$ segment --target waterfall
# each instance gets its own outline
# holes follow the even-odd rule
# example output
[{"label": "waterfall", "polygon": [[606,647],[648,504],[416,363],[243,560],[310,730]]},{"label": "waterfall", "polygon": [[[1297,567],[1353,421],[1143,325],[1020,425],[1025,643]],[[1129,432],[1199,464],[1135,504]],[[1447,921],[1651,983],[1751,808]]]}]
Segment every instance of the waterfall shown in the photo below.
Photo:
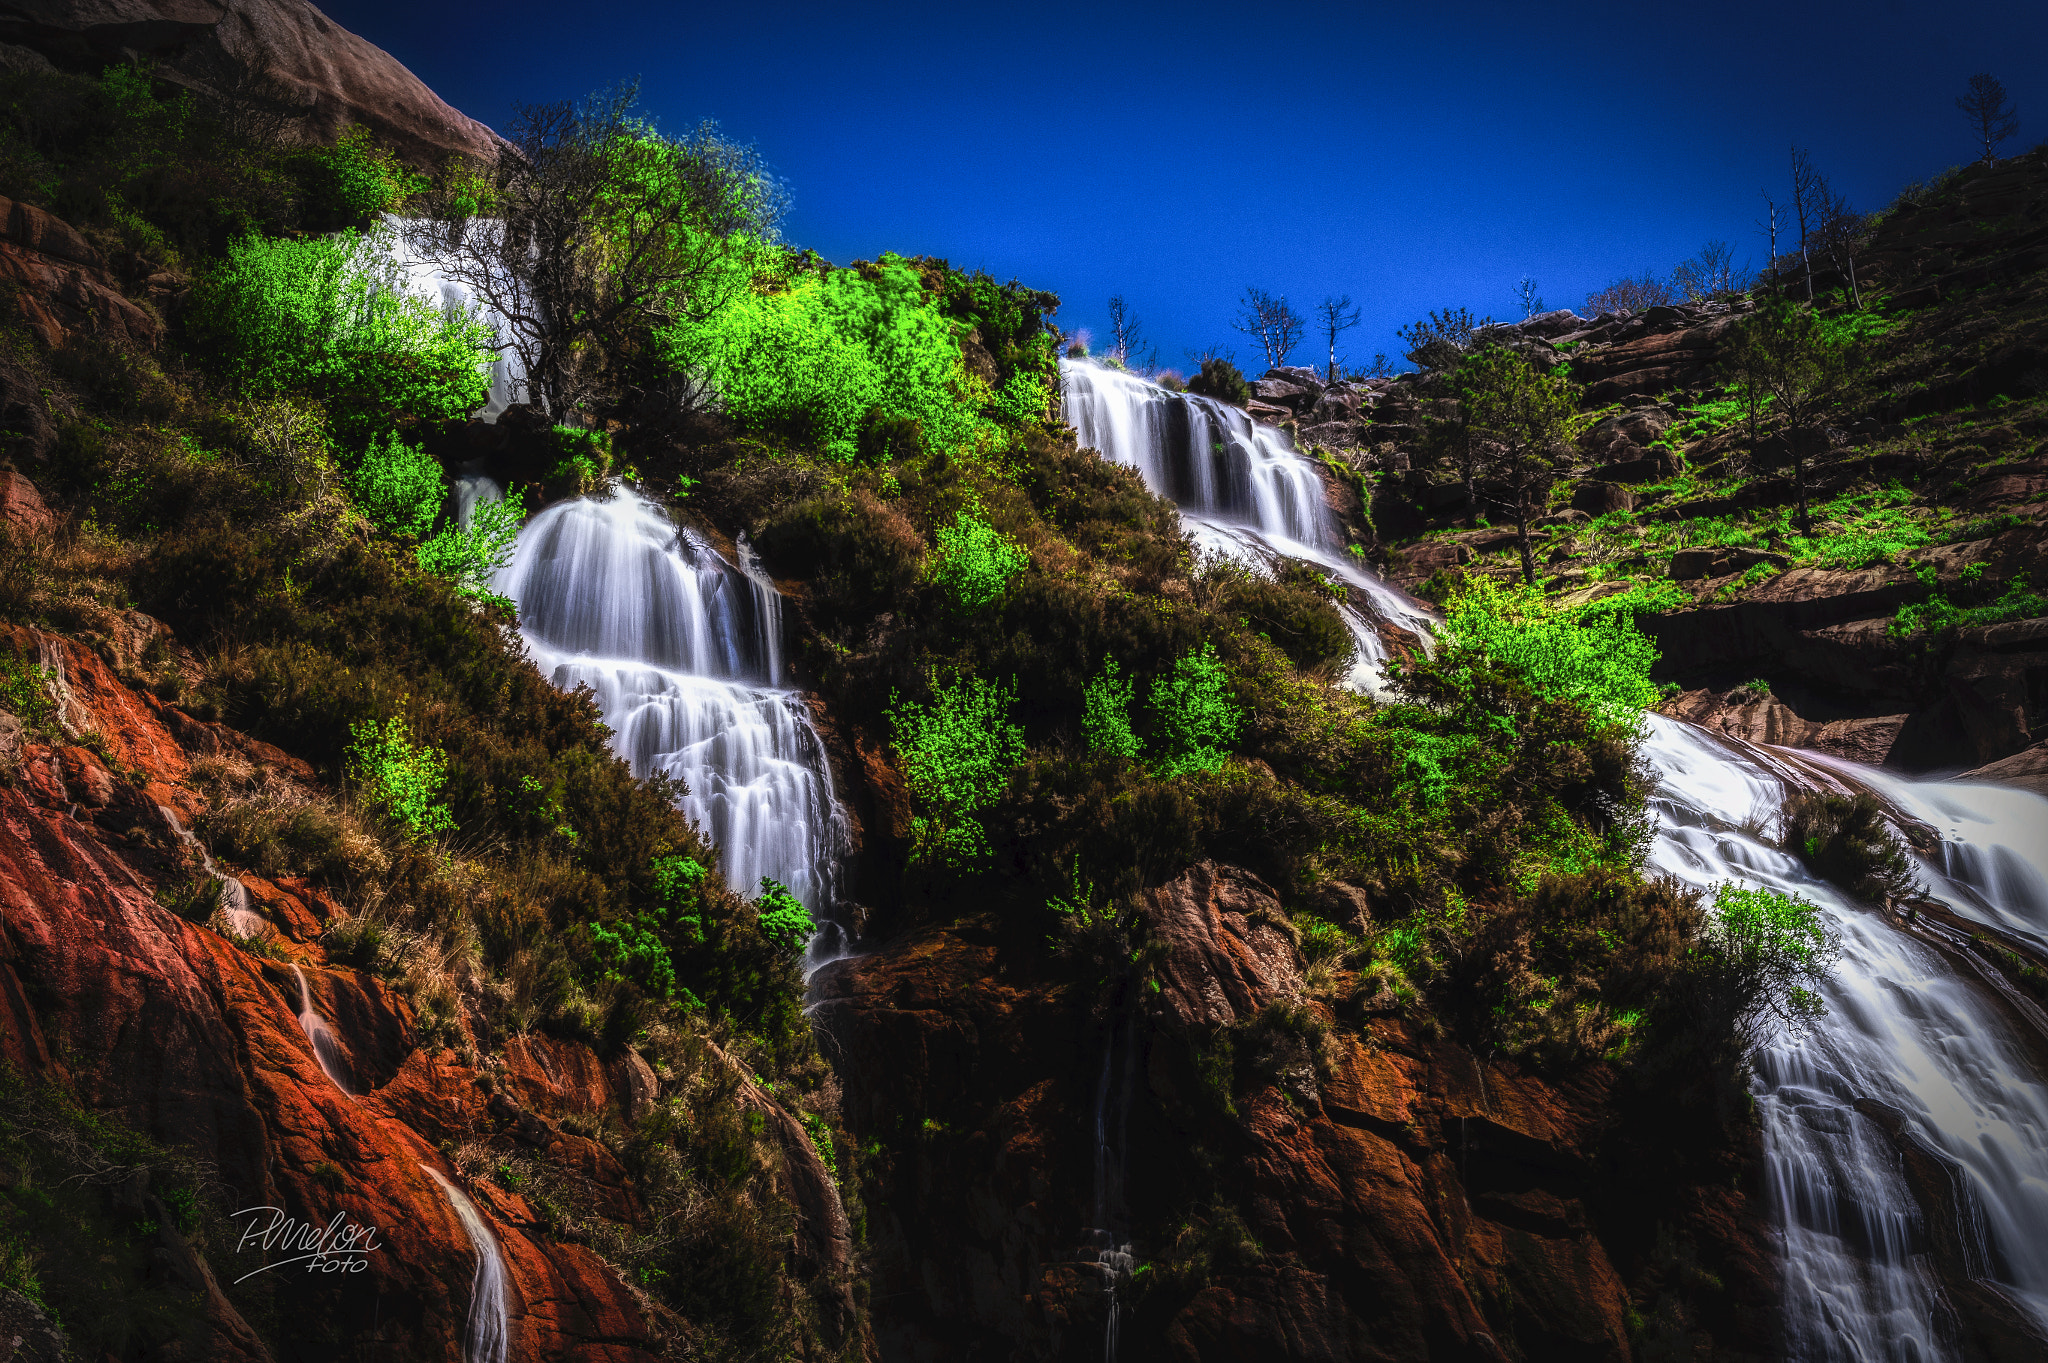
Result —
[{"label": "waterfall", "polygon": [[[503,346],[493,364],[490,390],[484,406],[475,415],[484,421],[493,423],[511,404],[525,399],[526,372],[518,351],[510,346],[515,332],[507,319],[482,301],[468,285],[446,277],[434,262],[415,251],[395,217],[382,216],[365,238],[364,250],[374,256],[395,287],[437,304],[450,320],[469,314],[491,326]],[[472,219],[459,228],[467,235],[495,233],[502,226],[493,219]]]},{"label": "waterfall", "polygon": [[166,806],[157,805],[159,812],[180,843],[197,854],[205,873],[220,886],[220,911],[235,933],[246,938],[257,937],[268,930],[269,924],[250,907],[252,900],[247,887],[236,877],[220,869],[198,838],[182,824],[175,812]]},{"label": "waterfall", "polygon": [[1129,1281],[1136,1266],[1125,1194],[1128,1114],[1136,1065],[1137,1028],[1131,1019],[1112,1015],[1094,1099],[1092,1226],[1084,1228],[1084,1262],[1094,1263],[1108,1301],[1104,1339],[1104,1363],[1117,1363],[1121,1304],[1118,1288]]},{"label": "waterfall", "polygon": [[1429,614],[1417,603],[1360,567],[1343,552],[1334,515],[1325,503],[1322,477],[1280,429],[1256,423],[1243,410],[1207,398],[1169,391],[1125,372],[1082,361],[1062,360],[1065,419],[1076,428],[1081,445],[1138,470],[1150,490],[1179,504],[1183,523],[1199,547],[1263,567],[1279,557],[1307,561],[1344,583],[1352,596],[1342,609],[1357,648],[1349,683],[1356,689],[1376,691],[1387,650],[1374,621],[1396,625],[1428,638]]},{"label": "waterfall", "polygon": [[439,1184],[459,1220],[477,1258],[464,1343],[464,1363],[506,1363],[509,1344],[509,1329],[505,1269],[498,1243],[484,1217],[471,1200],[456,1185],[431,1166],[420,1165]]},{"label": "waterfall", "polygon": [[308,1040],[323,1071],[336,1088],[345,1095],[355,1096],[346,1078],[347,1064],[336,1035],[314,1008],[305,974],[299,965],[293,964],[292,969],[299,985],[300,1003],[297,1019]]},{"label": "waterfall", "polygon": [[[1928,1234],[1888,1123],[1945,1169],[1970,1275],[1998,1289],[2039,1331],[2048,1331],[2048,1089],[1999,1002],[1927,944],[1809,875],[1800,861],[1766,842],[1789,789],[1814,783],[1813,772],[1877,794],[1935,839],[1921,869],[1931,894],[1961,915],[2048,946],[2048,801],[2024,792],[1964,782],[1916,782],[1812,753],[1763,750],[1650,714],[1641,754],[1657,778],[1651,869],[1703,888],[1738,879],[1801,895],[1819,905],[1844,945],[1824,994],[1828,1012],[1807,1035],[1778,1035],[1758,1060],[1754,1089],[1762,1121],[1769,1196],[1783,1235],[1788,1356],[1804,1361],[1927,1363],[1959,1357],[1954,1323],[1929,1263]],[[1428,612],[1341,559],[1307,461],[1290,450],[1285,435],[1217,402],[1168,392],[1117,370],[1065,362],[1066,416],[1085,444],[1140,471],[1151,489],[1176,500],[1197,541],[1256,561],[1276,553],[1313,562],[1358,586],[1378,617],[1428,636]],[[1370,691],[1384,646],[1363,637],[1371,622],[1353,613],[1361,651],[1352,684]]]},{"label": "waterfall", "polygon": [[[836,908],[840,864],[850,839],[826,755],[800,692],[786,688],[780,596],[742,538],[730,563],[697,531],[676,526],[661,507],[633,491],[574,500],[549,507],[523,528],[513,559],[494,579],[494,589],[516,601],[527,649],[544,675],[562,690],[591,686],[618,751],[639,777],[667,771],[688,787],[682,805],[718,850],[731,888],[752,896],[764,876],[779,881],[821,921]],[[840,950],[841,934],[828,924],[809,948],[814,965]]]},{"label": "waterfall", "polygon": [[[1796,857],[1766,844],[1755,830],[1773,827],[1787,792],[1805,783],[1796,764],[1763,749],[1723,743],[1688,725],[1651,715],[1644,755],[1659,776],[1652,867],[1702,887],[1733,878],[1803,896],[1819,905],[1843,942],[1842,954],[1823,993],[1829,1014],[1806,1036],[1778,1036],[1759,1059],[1754,1085],[1763,1125],[1768,1190],[1784,1237],[1789,1356],[1804,1360],[1939,1360],[1959,1357],[1952,1324],[1927,1258],[1928,1232],[1881,1114],[1945,1166],[1956,1201],[1956,1235],[1972,1261],[1971,1275],[1996,1285],[2039,1330],[2048,1330],[2048,1090],[2006,1014],[1979,984],[1957,973],[1934,949],[1810,875]],[[2034,859],[2048,842],[2048,801],[1998,788],[1911,782],[1846,763],[1827,762],[1845,782],[1892,794],[1901,808],[1956,811],[1943,828],[1941,851],[1922,865],[1931,891],[1959,913],[2009,922],[2021,916],[2001,892],[2029,862],[2011,843],[2024,838]],[[2032,810],[2032,823],[1972,822],[1969,811]],[[1800,752],[1797,763],[1824,761]]]}]

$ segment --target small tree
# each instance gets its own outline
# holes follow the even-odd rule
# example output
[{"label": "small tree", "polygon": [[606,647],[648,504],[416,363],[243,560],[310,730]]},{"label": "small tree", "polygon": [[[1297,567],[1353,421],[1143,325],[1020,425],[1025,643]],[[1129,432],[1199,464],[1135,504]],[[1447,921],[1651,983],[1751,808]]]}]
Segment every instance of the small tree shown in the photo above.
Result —
[{"label": "small tree", "polygon": [[1808,307],[1774,295],[1733,330],[1724,352],[1724,363],[1752,388],[1758,402],[1766,395],[1785,417],[1793,462],[1801,533],[1812,533],[1804,477],[1811,434],[1820,415],[1837,402],[1855,370],[1851,344],[1831,339],[1818,316]]},{"label": "small tree", "polygon": [[510,607],[514,604],[490,591],[495,574],[511,561],[524,515],[523,494],[515,489],[503,499],[489,498],[476,502],[467,525],[450,525],[417,548],[417,562],[425,570],[450,581],[459,593],[473,601]]},{"label": "small tree", "polygon": [[1800,258],[1805,281],[1806,302],[1813,302],[1812,251],[1817,244],[1820,224],[1827,210],[1829,191],[1825,181],[1806,150],[1794,146],[1791,150],[1792,195],[1791,206],[1798,234]]},{"label": "small tree", "polygon": [[1234,328],[1256,340],[1265,352],[1269,369],[1284,365],[1292,351],[1301,341],[1305,330],[1304,320],[1291,307],[1283,296],[1276,296],[1257,288],[1247,286],[1239,313],[1232,323]]},{"label": "small tree", "polygon": [[1407,346],[1406,359],[1426,369],[1439,370],[1453,368],[1471,347],[1478,329],[1490,323],[1491,318],[1475,320],[1468,308],[1431,311],[1425,319],[1398,329],[1396,334]]},{"label": "small tree", "polygon": [[1011,580],[1029,565],[1029,553],[989,524],[978,502],[971,502],[960,510],[952,524],[936,529],[934,550],[927,563],[926,575],[946,592],[957,611],[964,615],[974,613],[1002,598]]},{"label": "small tree", "polygon": [[1339,297],[1327,296],[1317,305],[1316,314],[1319,330],[1327,341],[1327,364],[1326,375],[1329,382],[1334,383],[1339,379],[1339,367],[1336,356],[1337,337],[1344,331],[1358,326],[1361,321],[1361,310],[1352,306],[1349,294]]},{"label": "small tree", "polygon": [[348,488],[359,509],[374,524],[389,533],[423,539],[439,515],[445,492],[441,464],[422,449],[407,444],[394,432],[381,441],[373,440],[355,472],[348,477]]},{"label": "small tree", "polygon": [[1156,765],[1160,775],[1171,778],[1185,774],[1214,772],[1223,766],[1240,727],[1242,714],[1230,696],[1227,675],[1211,643],[1178,658],[1169,672],[1153,681],[1149,697],[1155,733],[1162,753]]},{"label": "small tree", "polygon": [[1983,160],[1987,166],[1995,164],[1995,147],[2015,135],[2019,125],[2016,113],[2001,82],[1987,72],[1971,76],[1968,93],[1956,101],[1958,108],[1968,120],[1974,134],[1983,146]]},{"label": "small tree", "polygon": [[1524,275],[1514,286],[1513,294],[1525,320],[1545,310],[1545,303],[1538,291],[1538,284],[1532,277]]},{"label": "small tree", "polygon": [[1119,294],[1108,301],[1111,336],[1110,352],[1121,366],[1129,367],[1140,343],[1142,323],[1131,311],[1125,298]]},{"label": "small tree", "polygon": [[932,678],[933,702],[926,706],[892,697],[886,711],[910,793],[927,812],[913,820],[911,860],[944,864],[967,871],[986,865],[992,850],[977,815],[1004,793],[1012,770],[1026,751],[1023,730],[1007,718],[1015,700],[1014,690],[997,687],[980,678],[965,678],[952,687],[942,687]]},{"label": "small tree", "polygon": [[1706,243],[1694,257],[1680,263],[1673,271],[1672,282],[1691,302],[1700,303],[1737,290],[1738,273],[1733,263],[1733,247],[1725,241],[1715,240]]},{"label": "small tree", "polygon": [[1671,285],[1653,271],[1647,269],[1636,277],[1625,276],[1616,280],[1604,289],[1589,295],[1587,301],[1588,312],[1596,316],[1603,314],[1629,316],[1654,306],[1666,306],[1676,301],[1677,296]]},{"label": "small tree", "polygon": [[1534,586],[1535,576],[1529,524],[1543,510],[1557,477],[1557,456],[1587,422],[1579,410],[1580,387],[1561,374],[1543,373],[1518,353],[1489,344],[1473,354],[1458,369],[1453,381],[1471,442],[1488,477],[1487,497],[1514,519],[1525,584]]},{"label": "small tree", "polygon": [[1841,947],[1814,903],[1765,888],[1725,882],[1716,887],[1708,932],[1690,971],[1692,988],[1699,991],[1692,1003],[1705,1015],[1729,1027],[1743,1056],[1760,1046],[1773,1019],[1796,1029],[1809,1026],[1827,1011],[1818,993]]},{"label": "small tree", "polygon": [[1856,257],[1868,225],[1868,217],[1852,208],[1844,196],[1832,192],[1823,180],[1823,205],[1818,232],[1820,245],[1836,269],[1846,275],[1850,286],[1852,306],[1860,311],[1860,288],[1856,275]]},{"label": "small tree", "polygon": [[347,773],[373,805],[383,810],[413,842],[420,842],[456,827],[451,811],[436,800],[446,782],[446,754],[440,749],[412,743],[404,719],[394,715],[381,724],[370,720],[350,725],[352,741],[347,753]]},{"label": "small tree", "polygon": [[1133,687],[1132,680],[1120,676],[1118,666],[1113,656],[1105,659],[1102,672],[1085,685],[1084,696],[1083,734],[1089,752],[1127,758],[1136,757],[1141,750],[1141,744],[1131,728],[1129,710]]}]

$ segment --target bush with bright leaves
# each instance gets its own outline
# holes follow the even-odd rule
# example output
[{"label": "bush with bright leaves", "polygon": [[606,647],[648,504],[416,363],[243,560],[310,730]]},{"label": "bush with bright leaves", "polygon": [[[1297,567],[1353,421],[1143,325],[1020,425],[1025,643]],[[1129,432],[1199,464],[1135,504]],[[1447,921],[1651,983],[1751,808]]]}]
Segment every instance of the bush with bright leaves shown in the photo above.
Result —
[{"label": "bush with bright leaves", "polygon": [[350,725],[352,741],[347,753],[347,772],[373,806],[384,811],[411,841],[422,841],[455,828],[452,812],[437,799],[446,781],[446,754],[440,749],[413,743],[403,718],[394,716],[382,722],[364,721]]},{"label": "bush with bright leaves", "polygon": [[978,869],[988,861],[992,851],[977,815],[1004,794],[1011,770],[1024,758],[1025,742],[1022,728],[1009,720],[1015,693],[978,678],[968,677],[947,688],[932,678],[933,701],[927,705],[892,698],[886,711],[910,792],[926,812],[914,819],[912,860],[966,870]]},{"label": "bush with bright leaves", "polygon": [[1161,753],[1156,765],[1160,774],[1166,777],[1213,772],[1223,767],[1241,724],[1243,714],[1230,695],[1228,677],[1211,643],[1178,657],[1170,671],[1152,682],[1149,698],[1155,734]]},{"label": "bush with bright leaves", "polygon": [[423,540],[439,514],[444,494],[443,474],[439,461],[417,446],[409,445],[393,431],[380,440],[372,440],[356,470],[348,477],[348,488],[359,509],[374,525],[390,533]]}]

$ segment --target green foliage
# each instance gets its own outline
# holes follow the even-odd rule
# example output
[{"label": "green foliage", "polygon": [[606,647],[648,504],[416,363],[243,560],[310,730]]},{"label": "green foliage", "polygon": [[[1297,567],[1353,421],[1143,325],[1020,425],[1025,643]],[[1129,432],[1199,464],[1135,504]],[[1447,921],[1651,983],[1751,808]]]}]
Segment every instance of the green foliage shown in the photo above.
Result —
[{"label": "green foliage", "polygon": [[1115,657],[1106,657],[1102,671],[1084,688],[1083,734],[1089,752],[1128,758],[1137,757],[1141,750],[1141,744],[1132,729],[1129,717],[1133,681],[1120,677]]},{"label": "green foliage", "polygon": [[1475,320],[1469,309],[1447,309],[1440,311],[1432,310],[1423,320],[1397,329],[1397,334],[1407,347],[1406,358],[1425,369],[1440,370],[1455,367],[1473,344],[1477,328],[1485,324],[1485,319]]},{"label": "green foliage", "polygon": [[1231,361],[1218,357],[1202,360],[1199,372],[1186,381],[1186,391],[1240,407],[1247,405],[1251,396],[1251,390],[1243,374]]},{"label": "green foliage", "polygon": [[1608,724],[1632,727],[1640,713],[1662,699],[1649,674],[1659,655],[1654,643],[1635,626],[1631,610],[1617,598],[1591,604],[1577,612],[1558,612],[1535,589],[1502,586],[1490,578],[1466,578],[1447,603],[1445,623],[1438,630],[1440,638],[1478,650],[1519,672],[1538,694],[1573,700]]},{"label": "green foliage", "polygon": [[1999,596],[1973,605],[1956,604],[1948,594],[1936,592],[1925,600],[1900,607],[1887,631],[1892,637],[1903,638],[2048,615],[2048,598],[2032,588],[2029,574],[2020,571],[2010,579]]},{"label": "green foliage", "polygon": [[602,487],[610,474],[613,457],[611,436],[606,431],[558,425],[552,429],[559,456],[549,475],[550,481],[565,481],[571,484],[577,494],[588,494]]},{"label": "green foliage", "polygon": [[380,724],[370,720],[350,726],[353,741],[348,752],[349,778],[358,783],[371,803],[386,812],[408,839],[418,842],[453,829],[455,825],[451,810],[436,801],[447,781],[446,754],[440,749],[413,743],[403,719],[395,715]]},{"label": "green foliage", "polygon": [[1783,812],[1785,846],[1799,856],[1816,875],[1833,883],[1856,899],[1874,903],[1921,892],[1914,866],[1902,842],[1886,823],[1884,806],[1868,792],[1849,795],[1812,791],[1797,794],[1787,802]]},{"label": "green foliage", "polygon": [[38,664],[32,664],[12,647],[0,647],[0,706],[15,715],[32,735],[47,741],[58,734],[57,709],[50,691],[52,676],[48,669]]},{"label": "green foliage", "polygon": [[1000,688],[980,678],[964,678],[951,687],[942,687],[931,677],[933,700],[928,706],[892,697],[886,712],[910,791],[928,813],[915,819],[912,859],[966,870],[985,866],[992,852],[979,813],[994,803],[1006,789],[1010,772],[1024,756],[1024,730],[1007,718],[1015,699],[1013,690]]},{"label": "green foliage", "polygon": [[769,878],[763,876],[755,903],[763,936],[774,949],[786,955],[799,954],[817,929],[817,925],[808,911],[784,886]]},{"label": "green foliage", "polygon": [[408,293],[381,232],[361,236],[351,231],[332,237],[293,240],[247,237],[233,244],[196,299],[194,326],[215,352],[226,376],[258,395],[302,393],[325,400],[337,434],[353,443],[379,432],[463,418],[485,402],[496,339],[488,327],[471,317],[448,317],[436,303]]},{"label": "green foliage", "polygon": [[458,593],[470,600],[507,606],[513,604],[489,591],[493,576],[511,560],[524,516],[523,493],[516,488],[502,499],[483,499],[474,504],[468,526],[450,524],[417,549],[417,560],[421,568],[450,582]]},{"label": "green foliage", "polygon": [[349,490],[366,517],[386,532],[423,540],[439,515],[445,489],[441,464],[422,449],[405,443],[394,431],[380,441],[372,439],[356,471],[348,479]]},{"label": "green foliage", "polygon": [[1715,888],[1709,932],[1701,950],[1703,968],[1716,977],[1716,995],[1733,1019],[1735,1034],[1750,1048],[1759,1043],[1766,1018],[1774,1016],[1793,1028],[1808,1026],[1827,1012],[1818,992],[1839,951],[1839,944],[1814,903],[1765,888],[1725,881]]},{"label": "green foliage", "polygon": [[1029,552],[994,529],[975,502],[963,507],[950,525],[941,525],[934,535],[935,547],[927,568],[927,576],[944,590],[959,613],[972,614],[1000,600],[1012,579],[1029,565]]},{"label": "green foliage", "polygon": [[633,919],[610,925],[599,923],[591,925],[592,958],[597,968],[609,978],[631,980],[651,997],[666,1000],[675,992],[676,978],[670,951],[666,943],[642,921]]},{"label": "green foliage", "polygon": [[304,157],[310,172],[307,176],[317,206],[332,218],[359,224],[379,214],[396,211],[405,200],[427,186],[427,179],[410,170],[388,149],[377,144],[367,127],[359,125],[346,129],[332,146],[308,150]]},{"label": "green foliage", "polygon": [[1154,679],[1148,696],[1154,735],[1161,754],[1155,766],[1164,777],[1217,771],[1225,764],[1244,717],[1231,696],[1228,676],[1211,643],[1177,657],[1169,673]]}]

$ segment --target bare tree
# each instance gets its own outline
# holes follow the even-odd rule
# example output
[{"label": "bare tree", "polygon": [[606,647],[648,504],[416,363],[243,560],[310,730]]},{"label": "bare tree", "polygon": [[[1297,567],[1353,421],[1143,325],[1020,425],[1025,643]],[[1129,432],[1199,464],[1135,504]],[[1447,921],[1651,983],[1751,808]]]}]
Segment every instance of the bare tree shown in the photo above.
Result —
[{"label": "bare tree", "polygon": [[1791,206],[1799,237],[1799,249],[1805,281],[1806,302],[1813,302],[1812,267],[1811,255],[1820,223],[1825,214],[1828,191],[1825,180],[1804,149],[1793,145],[1791,152],[1792,195]]},{"label": "bare tree", "polygon": [[1818,232],[1820,244],[1837,270],[1845,274],[1850,285],[1854,309],[1861,311],[1860,288],[1857,280],[1855,261],[1868,225],[1868,217],[1852,208],[1845,197],[1828,190],[1823,180],[1823,207]]},{"label": "bare tree", "polygon": [[1326,296],[1316,307],[1317,327],[1327,340],[1327,380],[1334,384],[1339,376],[1339,367],[1336,356],[1337,337],[1343,332],[1361,324],[1361,309],[1352,306],[1350,297],[1346,295],[1341,297]]},{"label": "bare tree", "polygon": [[1976,137],[1982,142],[1985,165],[1995,165],[1995,147],[2015,135],[2019,125],[2016,113],[2001,82],[1988,73],[1980,73],[1970,78],[1969,93],[1956,101],[1958,109],[1966,116]]},{"label": "bare tree", "polygon": [[425,218],[407,220],[402,227],[409,248],[505,319],[512,335],[499,338],[524,361],[529,396],[558,421],[612,399],[616,387],[601,367],[627,337],[708,318],[749,283],[747,270],[732,268],[747,240],[772,241],[788,195],[752,148],[730,142],[709,122],[682,139],[664,137],[633,115],[639,82],[629,80],[578,103],[521,106],[514,111],[509,150],[471,177],[445,176]]},{"label": "bare tree", "polygon": [[1273,295],[1254,287],[1247,287],[1239,314],[1233,321],[1233,327],[1256,340],[1265,352],[1269,368],[1284,365],[1291,351],[1300,343],[1305,331],[1305,322],[1289,305],[1284,297]]},{"label": "bare tree", "polygon": [[1652,307],[1673,304],[1678,296],[1671,285],[1653,271],[1646,269],[1640,276],[1632,278],[1624,276],[1603,289],[1588,296],[1586,307],[1594,315],[1606,314],[1628,316]]},{"label": "bare tree", "polygon": [[1532,277],[1524,275],[1516,284],[1513,291],[1516,303],[1521,307],[1525,320],[1544,310],[1545,306],[1544,301],[1538,292],[1538,284]]},{"label": "bare tree", "polygon": [[1354,376],[1360,378],[1385,378],[1393,376],[1394,368],[1386,352],[1377,352],[1370,363],[1354,371]]},{"label": "bare tree", "polygon": [[1768,252],[1765,272],[1773,288],[1777,284],[1775,275],[1778,259],[1779,207],[1766,190],[1759,189],[1768,210],[1766,218],[1755,223],[1758,230],[1767,236]]},{"label": "bare tree", "polygon": [[308,90],[288,82],[266,69],[244,62],[217,45],[199,45],[181,61],[179,74],[188,79],[228,133],[241,140],[268,147],[287,144],[298,139],[300,127],[317,107]]},{"label": "bare tree", "polygon": [[1714,240],[1705,243],[1698,253],[1674,268],[1672,282],[1693,303],[1703,302],[1720,295],[1737,291],[1739,277],[1747,274],[1747,265],[1739,271],[1733,264],[1733,247],[1725,241]]},{"label": "bare tree", "polygon": [[1140,320],[1132,313],[1126,300],[1121,294],[1108,300],[1111,336],[1110,352],[1119,364],[1128,367],[1140,341],[1142,325]]}]

